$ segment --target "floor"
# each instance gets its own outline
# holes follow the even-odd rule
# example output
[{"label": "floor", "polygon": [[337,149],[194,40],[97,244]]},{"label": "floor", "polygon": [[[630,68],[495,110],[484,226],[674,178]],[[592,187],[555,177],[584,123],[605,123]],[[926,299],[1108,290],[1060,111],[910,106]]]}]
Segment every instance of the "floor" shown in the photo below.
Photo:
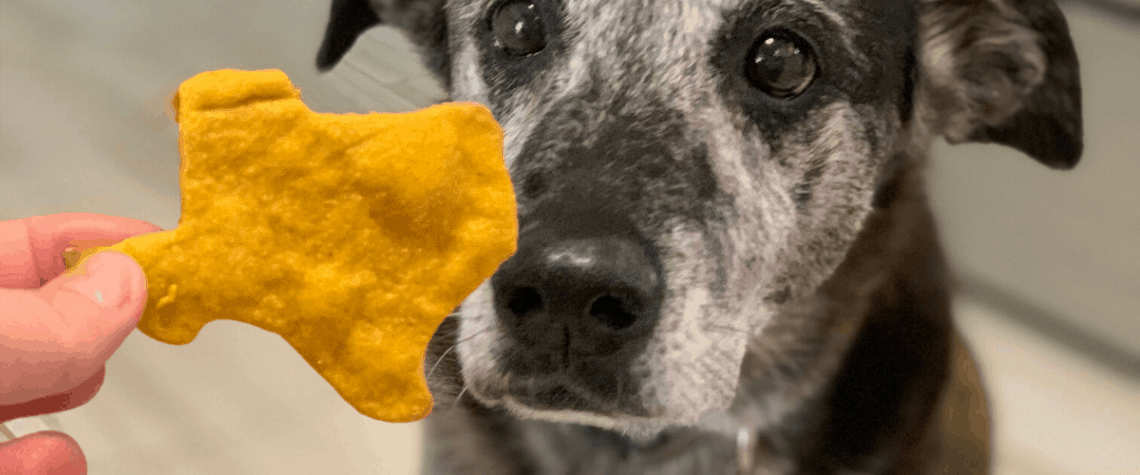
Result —
[{"label": "floor", "polygon": [[[994,147],[938,147],[932,174],[932,194],[952,259],[967,281],[1012,294],[1032,307],[1004,306],[984,292],[965,292],[956,302],[957,321],[978,354],[994,406],[997,445],[996,472],[1001,475],[1140,475],[1140,379],[1134,366],[1140,323],[1134,311],[1140,295],[1140,256],[1128,237],[1140,232],[1140,219],[1126,197],[1137,197],[1134,129],[1139,96],[1124,86],[1140,74],[1140,36],[1135,28],[1078,5],[1065,8],[1082,58],[1091,153],[1070,180],[1035,169],[1029,161]],[[368,33],[334,72],[317,76],[312,64],[327,13],[326,3],[277,0],[142,2],[131,0],[4,0],[0,14],[0,220],[67,211],[89,211],[144,219],[168,229],[178,225],[176,128],[165,108],[177,84],[198,72],[229,67],[246,69],[279,68],[288,73],[313,109],[330,112],[404,111],[419,108],[441,97],[396,33],[381,28]],[[107,380],[99,396],[83,407],[52,416],[8,422],[6,428],[17,435],[53,427],[73,435],[86,450],[93,475],[208,474],[415,473],[418,466],[419,424],[393,425],[367,419],[351,409],[280,338],[239,323],[221,321],[210,324],[192,344],[177,347],[161,344],[135,332],[108,363]],[[1070,323],[1043,332],[1037,313]],[[1056,328],[1074,328],[1088,345],[1076,345]],[[1114,348],[1110,358],[1090,347]],[[1062,233],[1061,228],[1095,231]]]}]

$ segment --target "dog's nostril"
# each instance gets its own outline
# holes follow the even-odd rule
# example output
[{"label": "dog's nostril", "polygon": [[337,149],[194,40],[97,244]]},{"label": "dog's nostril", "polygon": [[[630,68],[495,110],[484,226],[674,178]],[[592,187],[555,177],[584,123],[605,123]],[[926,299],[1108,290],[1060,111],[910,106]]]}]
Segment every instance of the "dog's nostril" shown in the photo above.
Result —
[{"label": "dog's nostril", "polygon": [[542,310],[543,304],[542,297],[534,287],[523,287],[513,291],[507,303],[508,307],[513,314],[520,317],[526,317]]},{"label": "dog's nostril", "polygon": [[609,295],[603,295],[593,301],[588,311],[590,315],[606,326],[618,330],[626,328],[632,325],[637,319],[637,315],[630,304],[617,297]]}]

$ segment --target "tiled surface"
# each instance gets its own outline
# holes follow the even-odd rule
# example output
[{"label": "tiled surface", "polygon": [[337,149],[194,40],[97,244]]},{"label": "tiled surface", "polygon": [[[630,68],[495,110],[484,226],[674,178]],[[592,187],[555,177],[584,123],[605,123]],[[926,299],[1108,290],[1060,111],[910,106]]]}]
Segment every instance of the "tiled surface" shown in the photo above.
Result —
[{"label": "tiled surface", "polygon": [[[302,90],[307,103],[322,111],[408,110],[428,104],[440,96],[392,30],[372,30],[333,73],[319,77],[312,66],[327,11],[326,3],[279,0],[141,2],[134,0],[4,0],[0,5],[0,220],[66,211],[89,211],[145,219],[170,229],[178,219],[176,129],[164,108],[177,83],[197,72],[226,67],[284,69]],[[389,425],[358,416],[278,337],[234,322],[215,322],[191,344],[172,348],[135,333],[109,362],[106,384],[93,402],[41,423],[58,424],[85,448],[94,474],[206,474],[413,473],[418,462],[418,425]],[[1078,171],[1066,174],[1044,170],[1023,157],[996,147],[940,148],[933,172],[933,194],[952,257],[965,271],[993,279],[1029,298],[1090,322],[1126,343],[1136,341],[1137,249],[1128,239],[1135,226],[1136,178],[1134,115],[1140,108],[1130,86],[1137,74],[1135,31],[1073,7],[1069,18],[1083,60],[1090,153]],[[957,311],[979,357],[995,402],[999,474],[1140,474],[1140,392],[1136,384],[1012,323],[991,309],[962,298]],[[38,421],[28,421],[16,430],[34,430]]]}]

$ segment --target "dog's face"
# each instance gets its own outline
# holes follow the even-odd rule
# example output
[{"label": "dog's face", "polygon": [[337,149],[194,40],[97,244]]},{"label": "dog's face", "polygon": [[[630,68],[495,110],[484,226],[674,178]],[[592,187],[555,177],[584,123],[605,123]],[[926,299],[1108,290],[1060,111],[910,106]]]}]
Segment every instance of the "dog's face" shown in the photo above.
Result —
[{"label": "dog's face", "polygon": [[[838,265],[870,210],[877,179],[904,117],[907,42],[893,42],[874,49],[875,38],[912,36],[913,18],[896,2],[837,4],[798,1],[708,2],[591,0],[567,2],[466,2],[451,8],[449,27],[458,43],[452,78],[453,99],[487,104],[504,127],[506,159],[519,196],[520,251],[461,307],[459,355],[470,392],[485,402],[502,405],[522,416],[626,428],[655,422],[688,423],[733,401],[747,340],[763,332],[781,302],[811,293]],[[863,22],[886,15],[897,18],[889,22]]]},{"label": "dog's face", "polygon": [[498,0],[410,1],[374,0],[372,5],[338,0],[322,57],[334,62],[362,28],[381,20],[407,29],[451,90],[451,99],[488,105],[503,127],[505,158],[517,191],[520,227],[519,250],[460,307],[456,346],[467,391],[486,405],[503,407],[522,417],[590,424],[631,433],[648,433],[667,424],[688,424],[733,402],[746,348],[763,343],[766,329],[783,317],[780,306],[811,295],[840,265],[873,208],[876,191],[896,166],[937,132],[955,140],[989,140],[1019,147],[1049,165],[1072,166],[1079,151],[1079,114],[1056,111],[1070,150],[1040,152],[1018,122],[1045,84],[1071,94],[1072,84],[1049,84],[1046,50],[1026,11],[994,2],[882,0]]}]

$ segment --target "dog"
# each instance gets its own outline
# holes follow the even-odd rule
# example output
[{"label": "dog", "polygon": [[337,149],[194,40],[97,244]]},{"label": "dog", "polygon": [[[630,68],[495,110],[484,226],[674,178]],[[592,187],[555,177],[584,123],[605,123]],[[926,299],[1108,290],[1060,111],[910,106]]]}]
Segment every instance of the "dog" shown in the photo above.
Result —
[{"label": "dog", "polygon": [[1083,149],[1079,67],[1066,22],[1051,0],[336,0],[316,62],[321,71],[334,67],[364,30],[381,23],[402,30],[452,99],[487,105],[503,128],[505,160],[517,193],[520,228],[518,250],[441,325],[425,357],[425,372],[437,404],[425,426],[424,474],[979,474],[989,472],[990,432],[986,402],[976,365],[951,321],[951,284],[923,189],[922,173],[932,139],[1011,146],[1053,169],[1075,167]]}]

